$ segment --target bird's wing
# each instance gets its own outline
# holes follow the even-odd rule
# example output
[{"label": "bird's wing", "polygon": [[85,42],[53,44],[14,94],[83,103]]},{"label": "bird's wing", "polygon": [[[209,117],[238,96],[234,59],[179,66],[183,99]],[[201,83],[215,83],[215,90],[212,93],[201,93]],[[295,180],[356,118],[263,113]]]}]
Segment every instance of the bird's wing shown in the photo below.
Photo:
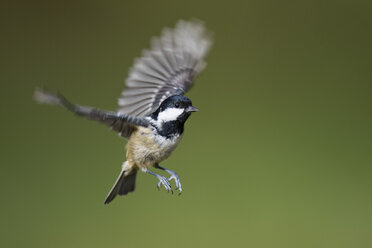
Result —
[{"label": "bird's wing", "polygon": [[134,65],[131,69],[128,77],[126,81],[126,88],[122,93],[118,101],[119,107],[118,112],[135,116],[145,116],[155,111],[165,99],[173,95],[184,94],[192,85],[194,78],[202,71],[206,64],[204,58],[208,51],[212,43],[211,36],[200,21],[184,21],[180,20],[174,29],[164,29],[161,37],[153,38],[151,49],[143,51],[142,57],[136,60]]},{"label": "bird's wing", "polygon": [[90,107],[73,104],[60,94],[55,94],[45,89],[36,89],[34,96],[35,100],[40,103],[44,103],[54,105],[58,105],[63,107],[80,116],[86,117],[86,118],[104,123],[110,126],[112,130],[118,132],[121,136],[125,138],[129,138],[130,134],[136,129],[136,126],[142,126],[146,127],[150,124],[148,120],[144,118],[140,117],[136,117],[124,114],[117,113],[109,111],[101,110]]}]

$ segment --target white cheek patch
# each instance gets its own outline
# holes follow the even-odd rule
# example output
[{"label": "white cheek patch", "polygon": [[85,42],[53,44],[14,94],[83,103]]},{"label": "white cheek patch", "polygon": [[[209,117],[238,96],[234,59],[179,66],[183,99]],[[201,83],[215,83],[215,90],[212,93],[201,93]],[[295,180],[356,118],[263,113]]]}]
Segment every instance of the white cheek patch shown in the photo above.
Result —
[{"label": "white cheek patch", "polygon": [[184,109],[176,108],[169,108],[163,111],[158,114],[158,122],[164,122],[177,120],[177,119],[184,111]]}]

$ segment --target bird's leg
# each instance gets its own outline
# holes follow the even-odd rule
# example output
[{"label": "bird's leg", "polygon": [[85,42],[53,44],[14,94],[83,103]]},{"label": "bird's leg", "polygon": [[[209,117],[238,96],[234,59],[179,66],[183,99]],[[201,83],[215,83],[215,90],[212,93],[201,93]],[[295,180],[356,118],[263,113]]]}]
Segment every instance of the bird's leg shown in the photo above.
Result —
[{"label": "bird's leg", "polygon": [[[179,191],[179,196],[182,192],[182,187],[178,176],[176,172],[169,170],[163,167],[159,166],[160,165],[156,163],[154,166],[155,168],[160,169],[165,171],[171,175],[168,179],[169,182],[170,180],[174,179],[176,183],[176,189],[180,190]],[[160,183],[159,181],[158,186],[159,188]]]},{"label": "bird's leg", "polygon": [[167,178],[161,175],[159,175],[147,169],[143,169],[142,171],[149,174],[156,176],[158,178],[159,182],[157,185],[158,189],[160,190],[161,185],[163,185],[167,191],[172,193],[173,195],[173,191],[168,180],[167,179]]}]

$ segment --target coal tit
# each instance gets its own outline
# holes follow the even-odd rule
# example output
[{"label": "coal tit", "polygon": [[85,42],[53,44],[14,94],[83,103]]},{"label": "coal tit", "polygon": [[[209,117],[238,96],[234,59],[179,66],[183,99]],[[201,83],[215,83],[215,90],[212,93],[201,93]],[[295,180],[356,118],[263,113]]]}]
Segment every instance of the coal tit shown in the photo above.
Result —
[{"label": "coal tit", "polygon": [[[212,43],[211,36],[200,21],[179,21],[174,29],[164,29],[161,36],[152,40],[151,49],[143,51],[142,57],[137,59],[126,81],[126,87],[118,101],[119,107],[117,112],[106,111],[84,106],[73,104],[60,94],[54,94],[45,89],[36,89],[34,97],[38,102],[62,106],[78,115],[107,124],[121,136],[128,140],[126,147],[126,160],[123,164],[119,176],[104,202],[106,204],[110,203],[117,195],[124,195],[134,191],[137,171],[140,170],[154,176],[159,180],[157,187],[164,186],[168,192],[172,191],[169,181],[174,179],[180,194],[182,189],[178,175],[173,171],[162,167],[158,164],[169,157],[172,152],[177,146],[182,138],[184,131],[184,124],[192,112],[199,111],[192,104],[191,100],[183,95],[190,89],[195,78],[204,68],[206,64],[204,59]],[[150,166],[162,170],[170,174],[169,178],[164,177],[149,170]]]}]

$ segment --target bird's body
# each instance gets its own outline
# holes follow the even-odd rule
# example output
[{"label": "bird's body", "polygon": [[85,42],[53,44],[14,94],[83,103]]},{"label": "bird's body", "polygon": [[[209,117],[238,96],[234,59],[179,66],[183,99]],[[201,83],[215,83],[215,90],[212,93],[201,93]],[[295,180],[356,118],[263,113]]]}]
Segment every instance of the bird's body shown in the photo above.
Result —
[{"label": "bird's body", "polygon": [[[138,170],[151,174],[159,179],[158,188],[163,185],[167,191],[172,191],[169,181],[174,178],[178,191],[182,191],[181,185],[178,175],[174,172],[159,166],[159,163],[168,158],[180,142],[183,136],[185,123],[191,114],[197,110],[192,104],[191,100],[182,95],[192,86],[193,79],[205,66],[203,59],[209,49],[211,42],[210,37],[206,34],[203,24],[194,21],[190,22],[180,21],[174,30],[165,29],[161,37],[153,40],[152,49],[143,53],[143,57],[136,61],[126,82],[126,88],[119,99],[119,112],[104,111],[89,107],[73,104],[61,95],[56,95],[46,90],[36,90],[35,97],[39,102],[63,106],[78,115],[107,124],[121,136],[128,140],[126,147],[126,156],[127,160],[123,163],[121,172],[113,187],[105,200],[105,204],[109,203],[118,195],[125,195],[135,190],[136,175]],[[172,176],[168,179],[149,170],[150,167],[164,170]]]},{"label": "bird's body", "polygon": [[155,164],[155,163],[159,163],[168,158],[175,149],[180,142],[182,138],[183,134],[177,134],[168,138],[166,138],[158,134],[156,130],[152,127],[148,128],[140,127],[135,131],[133,132],[126,146],[127,154],[126,152],[128,162],[133,168],[146,169]]}]

